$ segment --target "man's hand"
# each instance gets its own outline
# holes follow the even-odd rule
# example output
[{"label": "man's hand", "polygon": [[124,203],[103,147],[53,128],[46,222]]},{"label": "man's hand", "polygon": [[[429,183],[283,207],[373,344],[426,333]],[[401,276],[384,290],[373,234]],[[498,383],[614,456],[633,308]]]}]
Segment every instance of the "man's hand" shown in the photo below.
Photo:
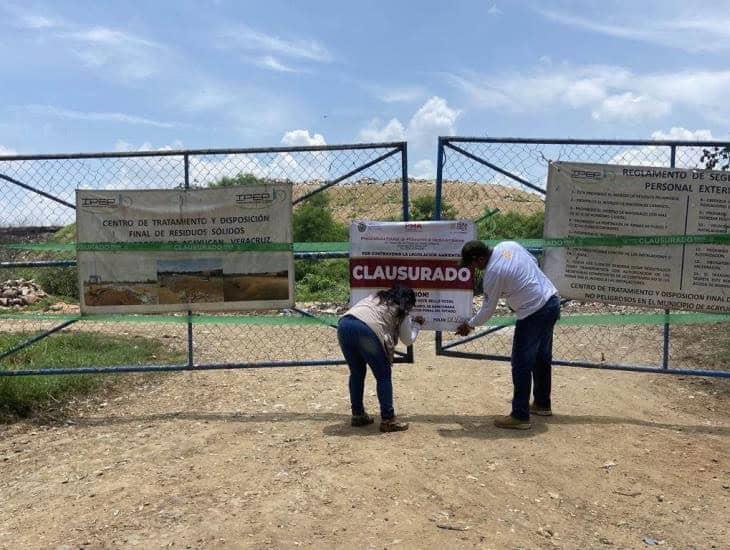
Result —
[{"label": "man's hand", "polygon": [[457,328],[456,330],[456,334],[460,336],[467,336],[472,331],[472,327],[466,322],[462,322]]}]

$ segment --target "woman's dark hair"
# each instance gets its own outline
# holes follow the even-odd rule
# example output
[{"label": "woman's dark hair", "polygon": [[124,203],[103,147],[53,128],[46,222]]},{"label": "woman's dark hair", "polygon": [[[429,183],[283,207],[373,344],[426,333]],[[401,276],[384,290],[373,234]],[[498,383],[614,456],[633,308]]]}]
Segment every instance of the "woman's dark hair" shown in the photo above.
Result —
[{"label": "woman's dark hair", "polygon": [[396,284],[389,289],[379,291],[376,295],[382,303],[397,305],[398,309],[398,315],[400,319],[404,318],[407,313],[415,306],[416,300],[415,292],[409,287],[401,284]]}]

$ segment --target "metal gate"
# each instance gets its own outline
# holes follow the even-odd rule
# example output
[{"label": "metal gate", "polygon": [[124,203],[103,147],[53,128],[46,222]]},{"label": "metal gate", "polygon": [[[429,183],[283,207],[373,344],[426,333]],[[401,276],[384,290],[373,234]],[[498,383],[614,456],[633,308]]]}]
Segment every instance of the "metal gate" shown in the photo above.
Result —
[{"label": "metal gate", "polygon": [[[346,301],[349,279],[326,278],[328,272],[347,273],[348,244],[345,229],[351,219],[408,220],[407,147],[405,142],[367,144],[243,149],[188,150],[49,155],[20,155],[0,157],[0,281],[11,280],[20,287],[30,278],[41,279],[60,293],[73,293],[75,278],[74,189],[163,189],[203,187],[261,181],[284,181],[292,184],[294,212],[318,202],[313,216],[332,230],[322,238],[314,230],[294,244],[295,268],[308,284],[328,286],[344,295],[332,303],[299,303],[293,309],[232,315],[139,315],[81,316],[74,305],[46,304],[20,308],[7,301],[0,304],[0,334],[14,335],[9,344],[0,347],[0,360],[8,359],[44,339],[60,333],[103,335],[130,340],[145,338],[164,343],[166,360],[119,365],[105,355],[101,344],[96,358],[70,368],[51,366],[0,369],[0,376],[252,368],[344,364],[335,333],[337,315]],[[399,350],[395,361],[412,362],[412,349]]]},{"label": "metal gate", "polygon": [[[531,252],[539,257],[543,251],[540,245],[548,165],[551,160],[724,170],[730,169],[730,142],[617,140],[585,140],[441,137],[438,144],[435,218],[452,217],[475,219],[482,234],[498,240],[532,238],[526,241]],[[562,307],[562,318],[555,330],[553,364],[615,370],[721,377],[730,377],[730,316],[724,314],[695,316],[662,310],[657,311],[596,303],[565,302]],[[445,339],[441,333],[436,334],[436,354],[458,357],[510,361],[513,321],[503,318],[465,338]],[[502,314],[508,316],[509,312],[502,308]]]}]

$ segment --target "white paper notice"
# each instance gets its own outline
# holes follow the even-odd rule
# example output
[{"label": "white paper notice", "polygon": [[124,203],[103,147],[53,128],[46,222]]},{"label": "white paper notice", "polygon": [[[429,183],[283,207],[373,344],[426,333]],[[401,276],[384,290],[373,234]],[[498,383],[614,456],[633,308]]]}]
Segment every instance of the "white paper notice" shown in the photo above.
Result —
[{"label": "white paper notice", "polygon": [[472,314],[473,286],[472,274],[469,268],[459,268],[460,252],[464,243],[475,238],[475,226],[469,221],[388,222],[354,221],[350,230],[350,270],[351,304],[378,290],[390,288],[393,284],[398,283],[408,286],[416,292],[417,300],[412,315],[421,315],[427,320],[423,328],[434,330],[453,330]]}]

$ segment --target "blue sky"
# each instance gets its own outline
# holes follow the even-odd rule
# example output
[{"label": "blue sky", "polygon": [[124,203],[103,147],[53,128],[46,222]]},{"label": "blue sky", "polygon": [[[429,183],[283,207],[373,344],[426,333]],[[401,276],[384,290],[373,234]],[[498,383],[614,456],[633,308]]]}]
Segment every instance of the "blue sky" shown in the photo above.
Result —
[{"label": "blue sky", "polygon": [[271,0],[264,2],[222,1],[33,2],[0,0],[0,154],[293,145],[408,139],[412,174],[432,175],[437,135],[552,137],[730,139],[730,64],[730,3],[674,1],[435,1],[303,2]]}]

